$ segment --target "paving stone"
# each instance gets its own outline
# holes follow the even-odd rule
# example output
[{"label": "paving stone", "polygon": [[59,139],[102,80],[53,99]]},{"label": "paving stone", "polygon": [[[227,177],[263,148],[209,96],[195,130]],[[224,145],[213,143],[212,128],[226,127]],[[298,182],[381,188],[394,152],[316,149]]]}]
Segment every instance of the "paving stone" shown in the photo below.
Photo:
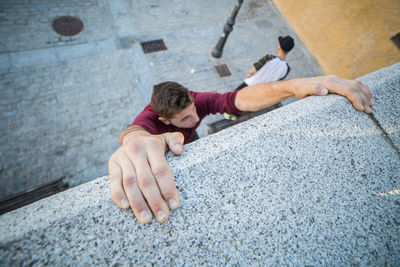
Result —
[{"label": "paving stone", "polygon": [[10,66],[9,58],[8,54],[0,54],[0,72],[4,72],[9,70]]},{"label": "paving stone", "polygon": [[96,55],[97,53],[94,48],[95,48],[93,44],[78,44],[80,45],[71,46],[56,50],[57,58],[64,61],[69,60],[73,58],[78,58],[92,55]]},{"label": "paving stone", "polygon": [[116,0],[112,1],[108,1],[113,18],[116,25],[118,36],[123,37],[133,35],[135,34],[135,27],[133,23],[131,18],[133,17],[131,4],[134,5],[132,1],[126,0]]},{"label": "paving stone", "polygon": [[13,53],[10,54],[10,58],[12,67],[17,68],[27,67],[37,65],[52,63],[54,63],[58,61],[56,54],[56,50],[52,48],[49,49],[36,51],[32,51]]}]

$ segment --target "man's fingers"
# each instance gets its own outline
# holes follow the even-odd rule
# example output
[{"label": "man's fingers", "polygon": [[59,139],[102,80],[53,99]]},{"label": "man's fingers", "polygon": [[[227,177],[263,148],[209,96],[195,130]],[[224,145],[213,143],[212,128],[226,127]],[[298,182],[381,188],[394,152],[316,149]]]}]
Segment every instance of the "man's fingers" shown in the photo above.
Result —
[{"label": "man's fingers", "polygon": [[175,209],[179,207],[179,194],[176,188],[172,173],[169,167],[164,155],[161,147],[157,148],[153,146],[153,149],[149,150],[148,155],[149,162],[151,166],[152,172],[156,179],[159,188],[163,197],[167,202],[171,209]]},{"label": "man's fingers", "polygon": [[364,107],[361,95],[356,91],[354,90],[348,90],[344,96],[346,96],[356,110],[360,111],[364,111]]},{"label": "man's fingers", "polygon": [[363,111],[367,113],[371,113],[372,112],[371,105],[372,107],[371,101],[373,104],[372,98],[372,94],[368,87],[360,82],[358,81],[354,81],[355,83],[355,88],[353,91],[355,94],[357,99],[354,101],[356,101],[358,106],[362,105],[362,108],[357,110]]},{"label": "man's fingers", "polygon": [[364,109],[366,113],[371,113],[372,111],[371,107],[375,104],[374,99],[373,101],[372,93],[369,87],[366,85],[360,82],[359,83],[359,84],[362,90],[366,97],[366,102],[364,104]]},{"label": "man's fingers", "polygon": [[359,111],[363,111],[367,113],[371,113],[372,111],[371,107],[374,103],[372,98],[372,94],[368,86],[359,81],[355,80],[351,80],[341,79],[334,75],[330,76],[327,76],[327,81],[333,92],[347,97],[352,104],[355,109]]},{"label": "man's fingers", "polygon": [[359,81],[355,80],[344,80],[344,79],[340,81],[342,85],[343,89],[344,92],[341,94],[345,96],[352,102],[353,107],[359,111],[363,111],[367,113],[371,113],[372,111],[371,106],[375,105],[374,104],[373,97],[371,91],[368,86]]},{"label": "man's fingers", "polygon": [[328,89],[327,89],[324,87],[320,85],[318,85],[315,89],[314,95],[319,95],[323,96],[328,94]]},{"label": "man's fingers", "polygon": [[171,151],[175,154],[179,155],[182,154],[183,150],[184,137],[182,133],[178,132],[173,132],[175,133],[167,133],[163,134],[164,137],[167,145]]},{"label": "man's fingers", "polygon": [[[154,177],[151,171],[150,167],[145,169],[141,168],[137,170],[137,178],[138,184],[151,209],[155,214],[158,221],[163,222],[167,220],[169,216],[169,208],[161,195],[160,190]],[[148,164],[147,159],[143,158],[137,160],[138,166],[143,166],[143,164]]]},{"label": "man's fingers", "polygon": [[[351,94],[353,106],[360,111],[364,111],[367,113],[371,113],[372,111],[371,107],[374,103],[373,99],[372,98],[372,94],[368,86],[359,81],[355,80],[346,80],[352,84],[352,86],[348,92],[348,96],[349,100]],[[362,105],[362,108],[359,107]]]},{"label": "man's fingers", "polygon": [[109,163],[110,181],[110,185],[112,197],[115,202],[120,207],[125,209],[131,207],[137,218],[141,223],[146,223],[150,221],[152,217],[151,212],[147,205],[137,184],[136,178],[135,171],[130,161],[121,150],[117,156],[111,158]]},{"label": "man's fingers", "polygon": [[130,208],[129,207],[129,203],[122,187],[122,171],[119,165],[112,159],[111,158],[109,162],[110,184],[111,194],[114,201],[118,206],[124,209]]},{"label": "man's fingers", "polygon": [[142,223],[146,223],[150,221],[152,217],[151,211],[147,205],[145,200],[140,190],[134,168],[131,162],[127,159],[120,162],[120,165],[123,170],[122,177],[122,183],[130,205],[138,220]]},{"label": "man's fingers", "polygon": [[148,160],[148,156],[149,150],[154,149],[151,145],[158,146],[161,151],[161,155],[164,155],[165,151],[160,141],[152,138],[150,139],[146,139],[143,143],[139,144],[135,144],[128,151],[128,155],[135,168],[137,185],[141,192],[143,196],[146,200],[150,208],[156,216],[158,221],[163,222],[167,220],[169,215],[169,210],[168,206],[162,197],[159,188],[155,179],[152,173]]},{"label": "man's fingers", "polygon": [[370,106],[369,101],[366,96],[363,92],[357,91],[359,92],[353,92],[351,93],[347,96],[350,101],[355,109],[359,111],[363,111],[367,113],[371,113],[372,111],[371,107]]},{"label": "man's fingers", "polygon": [[371,102],[372,99],[368,97],[368,95],[363,91],[358,93],[361,95],[361,99],[363,106],[364,112],[369,113],[371,113],[372,112],[371,105],[372,107]]},{"label": "man's fingers", "polygon": [[113,199],[119,207],[126,208],[131,207],[139,221],[143,223],[149,222],[152,217],[152,212],[155,214],[158,221],[163,222],[167,220],[170,214],[170,210],[179,207],[179,194],[176,188],[171,171],[165,158],[165,153],[167,145],[175,154],[182,154],[184,138],[181,133],[170,133],[157,136],[148,136],[136,141],[129,142],[116,151],[109,161],[110,183],[111,191]]},{"label": "man's fingers", "polygon": [[367,98],[369,104],[373,105],[373,100],[372,93],[369,87],[365,84],[359,81],[356,81],[356,85],[359,86],[364,93]]}]

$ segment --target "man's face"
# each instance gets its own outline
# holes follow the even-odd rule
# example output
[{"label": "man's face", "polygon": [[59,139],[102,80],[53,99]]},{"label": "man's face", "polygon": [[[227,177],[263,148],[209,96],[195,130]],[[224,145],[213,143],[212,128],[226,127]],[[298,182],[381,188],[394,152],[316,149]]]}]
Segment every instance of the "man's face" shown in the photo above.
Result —
[{"label": "man's face", "polygon": [[171,124],[177,127],[182,128],[192,128],[199,122],[199,118],[197,112],[194,102],[193,103],[188,106],[188,107],[184,109],[179,113],[175,115],[173,119],[168,120]]}]

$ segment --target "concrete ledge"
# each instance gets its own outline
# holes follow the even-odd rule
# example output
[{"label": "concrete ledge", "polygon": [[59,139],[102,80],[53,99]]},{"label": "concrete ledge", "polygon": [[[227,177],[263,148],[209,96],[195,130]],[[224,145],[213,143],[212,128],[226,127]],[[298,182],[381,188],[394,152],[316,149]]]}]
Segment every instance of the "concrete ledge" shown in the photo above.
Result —
[{"label": "concrete ledge", "polygon": [[[182,206],[171,214],[169,221],[163,224],[154,221],[147,225],[138,224],[129,210],[121,210],[113,204],[109,191],[108,177],[103,177],[14,211],[0,216],[0,265],[71,265],[75,266],[98,265],[194,265],[382,265],[396,266],[400,261],[400,155],[390,136],[398,136],[400,130],[399,115],[394,112],[387,118],[384,111],[400,105],[399,83],[400,69],[398,64],[362,78],[372,88],[377,102],[373,119],[366,114],[354,111],[346,99],[333,95],[307,98],[207,137],[186,146],[184,155],[179,157],[168,154],[168,158],[181,194]],[[387,95],[392,95],[390,104],[385,101]],[[390,128],[389,136],[383,131]]]}]

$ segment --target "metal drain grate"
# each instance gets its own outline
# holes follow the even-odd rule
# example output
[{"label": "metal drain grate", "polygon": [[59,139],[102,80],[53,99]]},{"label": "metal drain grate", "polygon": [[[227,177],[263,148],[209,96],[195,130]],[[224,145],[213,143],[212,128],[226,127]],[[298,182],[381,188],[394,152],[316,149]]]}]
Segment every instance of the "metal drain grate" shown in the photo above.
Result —
[{"label": "metal drain grate", "polygon": [[150,53],[165,50],[167,50],[167,48],[164,43],[162,39],[158,39],[160,40],[154,40],[140,43],[142,47],[144,53]]},{"label": "metal drain grate", "polygon": [[79,18],[68,16],[62,16],[64,17],[60,17],[53,20],[52,25],[54,31],[63,36],[72,36],[76,35],[82,31],[84,26],[83,27],[83,23]]},{"label": "metal drain grate", "polygon": [[217,71],[221,78],[222,77],[226,77],[231,75],[231,73],[227,65],[225,64],[221,64],[223,65],[219,65],[215,66],[216,71]]},{"label": "metal drain grate", "polygon": [[396,35],[391,38],[392,42],[400,49],[400,33],[397,33]]},{"label": "metal drain grate", "polygon": [[65,190],[69,187],[68,184],[64,183],[63,180],[66,177],[63,177],[55,181],[42,185],[34,190],[30,191],[23,192],[5,199],[0,199],[0,215],[12,210],[16,209],[34,202],[41,199],[57,193]]}]

